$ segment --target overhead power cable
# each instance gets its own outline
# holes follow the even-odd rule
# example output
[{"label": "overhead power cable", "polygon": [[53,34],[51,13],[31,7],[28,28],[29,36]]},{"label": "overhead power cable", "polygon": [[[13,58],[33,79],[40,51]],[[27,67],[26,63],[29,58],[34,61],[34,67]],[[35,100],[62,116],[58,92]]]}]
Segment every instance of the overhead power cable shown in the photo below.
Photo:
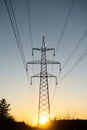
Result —
[{"label": "overhead power cable", "polygon": [[[33,45],[32,32],[31,22],[31,18],[30,7],[30,0],[26,0],[25,2],[26,2],[27,13],[28,25],[28,29],[30,37],[30,45],[32,51]],[[34,74],[34,66],[32,64],[33,72]],[[32,55],[32,60],[34,60],[33,56]],[[27,68],[27,72],[28,74],[28,70]]]},{"label": "overhead power cable", "polygon": [[[66,78],[67,78],[67,77],[75,68],[83,59],[87,54],[87,50],[85,50],[75,63],[73,65],[63,77],[59,80],[58,85]],[[54,97],[56,92],[57,86],[55,86],[55,87],[52,99],[52,105],[54,101]]]},{"label": "overhead power cable", "polygon": [[30,6],[30,0],[26,0],[27,13],[28,23],[29,32],[30,36],[30,40],[31,48],[33,48],[33,43],[32,34],[31,21]]},{"label": "overhead power cable", "polygon": [[[31,51],[33,47],[33,39],[32,39],[31,8],[30,8],[30,0],[26,0],[25,2],[26,2],[26,8],[27,8],[28,31],[29,31],[29,35],[30,35],[30,47],[31,47]],[[33,87],[29,87],[31,89],[29,90],[31,93],[30,93],[31,94],[32,102],[33,102],[33,111],[35,111],[35,109],[36,108],[35,105],[36,105],[36,99],[38,98],[36,97],[36,87],[33,82]],[[34,65],[32,65],[32,71],[34,76]],[[32,59],[34,61],[34,57],[32,56]],[[28,69],[27,69],[27,73],[28,73]],[[28,82],[28,84],[30,83]],[[31,90],[32,89],[32,90]]]},{"label": "overhead power cable", "polygon": [[57,52],[61,43],[63,37],[66,29],[67,28],[69,19],[72,13],[73,8],[75,4],[75,1],[77,0],[72,0],[68,13],[63,27],[62,31],[60,35],[59,41],[58,41],[57,45],[56,49],[57,47],[56,52]]},{"label": "overhead power cable", "polygon": [[58,80],[57,85],[55,83],[55,89],[54,87],[53,95],[51,101],[53,105],[54,98],[56,91],[58,83],[59,84],[60,79],[61,71],[59,71]]},{"label": "overhead power cable", "polygon": [[69,62],[79,47],[84,39],[87,35],[87,29],[83,34],[82,36],[77,43],[74,49],[69,56],[62,67],[63,70],[64,68]]},{"label": "overhead power cable", "polygon": [[25,69],[26,69],[26,62],[24,54],[22,45],[19,33],[17,24],[14,11],[13,8],[12,1],[10,0],[4,0],[5,2],[5,3],[8,13],[12,27],[15,37],[18,47],[21,58]]},{"label": "overhead power cable", "polygon": [[[20,55],[24,66],[24,70],[25,69],[28,82],[29,82],[29,74],[27,70],[26,72],[26,60],[24,54],[22,45],[19,33],[17,24],[14,12],[12,4],[12,1],[10,0],[5,0],[5,3],[8,13],[12,27],[15,37],[17,44]],[[29,83],[28,84],[29,86]]]},{"label": "overhead power cable", "polygon": [[[0,0],[0,10],[3,10],[2,9],[2,2]],[[1,12],[2,11],[0,11],[0,12]]]},{"label": "overhead power cable", "polygon": [[79,58],[73,65],[69,70],[62,78],[60,81],[60,82],[64,80],[75,68],[82,60],[87,54],[87,50],[85,50]]},{"label": "overhead power cable", "polygon": [[[75,1],[77,0],[72,0],[68,13],[66,19],[61,33],[60,36],[59,40],[57,44],[56,51],[57,52],[61,43],[63,37],[66,29],[68,25],[68,22],[72,13],[73,8],[75,4]],[[57,88],[57,84],[54,89],[52,100],[52,102],[53,102],[55,94]],[[59,77],[60,79],[60,74],[62,73],[59,73]],[[59,85],[59,82],[58,83]]]}]

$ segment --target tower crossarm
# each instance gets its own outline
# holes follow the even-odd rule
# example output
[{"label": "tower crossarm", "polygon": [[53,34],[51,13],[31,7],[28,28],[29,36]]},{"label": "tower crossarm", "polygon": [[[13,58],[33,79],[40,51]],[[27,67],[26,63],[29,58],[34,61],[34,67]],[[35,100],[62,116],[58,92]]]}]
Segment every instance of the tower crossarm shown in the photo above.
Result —
[{"label": "tower crossarm", "polygon": [[41,64],[41,61],[39,60],[33,60],[35,61],[31,61],[27,62],[27,66],[29,64]]},{"label": "tower crossarm", "polygon": [[27,62],[26,66],[26,70],[28,70],[28,64],[59,64],[59,69],[61,72],[61,63],[56,61],[50,60],[46,60],[46,62],[44,62],[40,60],[34,60],[36,61],[31,61]]},{"label": "tower crossarm", "polygon": [[28,70],[28,64],[59,64],[59,69],[61,72],[61,63],[57,61],[50,60],[46,60],[46,62],[42,62],[41,60],[34,60],[36,61],[31,61],[27,62],[26,67],[27,72]]},{"label": "tower crossarm", "polygon": [[42,47],[40,48],[32,48],[32,57],[34,54],[34,50],[39,51],[45,50],[46,51],[51,51],[52,49],[53,53],[53,56],[55,56],[55,48],[45,48],[47,47],[43,48]]},{"label": "tower crossarm", "polygon": [[41,51],[41,48],[32,48],[32,57],[34,54],[34,50],[39,51]]},{"label": "tower crossarm", "polygon": [[35,78],[45,77],[51,78],[55,78],[56,82],[57,85],[57,76],[56,76],[52,74],[47,73],[47,75],[46,76],[44,75],[41,76],[40,74],[36,74],[32,76],[31,77],[31,85],[32,83],[32,79]]},{"label": "tower crossarm", "polygon": [[59,69],[61,72],[61,63],[56,61],[51,60],[47,60],[47,64],[59,64]]},{"label": "tower crossarm", "polygon": [[53,56],[55,56],[55,48],[46,48],[46,51],[50,51],[53,50]]},{"label": "tower crossarm", "polygon": [[47,64],[60,64],[60,62],[55,61],[51,60],[47,60]]}]

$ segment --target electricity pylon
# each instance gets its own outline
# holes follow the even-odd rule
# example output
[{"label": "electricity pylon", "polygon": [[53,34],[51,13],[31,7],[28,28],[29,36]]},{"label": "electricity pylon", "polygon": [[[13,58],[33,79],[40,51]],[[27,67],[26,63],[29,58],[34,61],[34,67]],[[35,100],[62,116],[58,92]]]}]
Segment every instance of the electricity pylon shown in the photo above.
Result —
[{"label": "electricity pylon", "polygon": [[46,53],[47,51],[51,51],[52,49],[54,57],[55,55],[55,49],[53,48],[46,48],[45,43],[45,38],[43,35],[42,47],[40,48],[32,48],[32,55],[34,55],[34,51],[37,50],[35,51],[40,51],[41,53],[41,58],[42,59],[38,60],[27,62],[26,68],[28,71],[28,64],[40,64],[40,73],[35,75],[31,76],[31,84],[32,82],[32,78],[38,78],[39,76],[40,80],[39,93],[39,98],[38,113],[38,124],[40,124],[41,120],[41,119],[45,118],[46,121],[49,121],[51,117],[50,116],[50,105],[49,92],[48,81],[48,77],[52,78],[53,76],[56,80],[56,85],[57,83],[57,77],[54,75],[48,73],[47,70],[47,64],[59,64],[59,68],[61,72],[61,66],[60,62],[49,60],[46,59]]}]

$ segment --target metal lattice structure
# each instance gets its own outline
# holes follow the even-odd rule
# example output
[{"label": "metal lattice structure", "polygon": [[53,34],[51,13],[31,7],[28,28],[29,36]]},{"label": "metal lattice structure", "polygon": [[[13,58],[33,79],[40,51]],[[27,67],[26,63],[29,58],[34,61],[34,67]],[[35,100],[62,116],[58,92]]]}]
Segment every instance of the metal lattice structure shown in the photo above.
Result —
[{"label": "metal lattice structure", "polygon": [[39,60],[28,62],[27,63],[26,69],[28,69],[28,64],[40,64],[40,73],[35,75],[31,76],[31,84],[32,82],[32,78],[38,78],[39,76],[40,80],[39,93],[39,98],[38,113],[38,124],[40,124],[41,119],[45,117],[47,122],[48,121],[49,121],[51,117],[50,116],[50,105],[49,92],[48,81],[48,77],[52,78],[53,76],[56,80],[56,85],[57,83],[57,77],[53,75],[48,73],[47,70],[47,64],[59,64],[60,70],[61,72],[61,66],[60,62],[49,60],[46,59],[46,53],[47,51],[51,51],[52,49],[54,57],[55,55],[55,49],[53,48],[46,48],[45,43],[45,38],[43,35],[42,47],[40,48],[32,48],[32,55],[34,55],[34,51],[37,50],[35,51],[40,51],[41,53],[41,60]]}]

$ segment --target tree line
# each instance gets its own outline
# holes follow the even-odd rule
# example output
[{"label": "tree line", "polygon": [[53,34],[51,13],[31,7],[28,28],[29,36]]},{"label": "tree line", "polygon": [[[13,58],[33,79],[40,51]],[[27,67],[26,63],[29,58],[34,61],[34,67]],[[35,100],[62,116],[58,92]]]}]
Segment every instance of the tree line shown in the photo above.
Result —
[{"label": "tree line", "polygon": [[5,100],[4,98],[0,100],[0,130],[27,130],[36,129],[32,127],[27,125],[25,122],[17,122],[13,117],[10,112],[11,108],[10,107],[10,103],[7,103],[6,98]]}]

